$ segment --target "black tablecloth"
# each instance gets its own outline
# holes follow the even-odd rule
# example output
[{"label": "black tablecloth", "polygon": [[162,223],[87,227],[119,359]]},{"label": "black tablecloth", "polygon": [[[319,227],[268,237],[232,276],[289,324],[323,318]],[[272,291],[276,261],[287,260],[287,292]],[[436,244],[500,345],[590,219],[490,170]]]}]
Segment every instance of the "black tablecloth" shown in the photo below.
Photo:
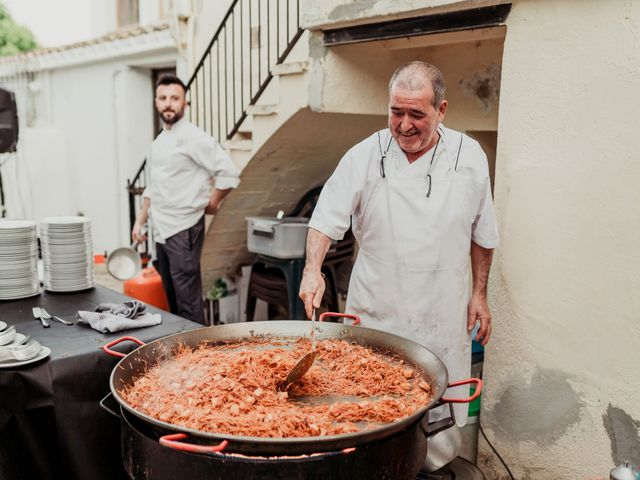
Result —
[{"label": "black tablecloth", "polygon": [[[106,288],[98,287],[89,291],[64,294],[45,292],[36,297],[13,301],[0,302],[0,319],[10,325],[15,325],[18,332],[29,335],[51,349],[51,355],[47,359],[31,365],[8,369],[0,368],[0,480],[19,480],[76,479],[91,480],[128,478],[124,470],[120,456],[119,420],[101,409],[98,402],[109,393],[109,375],[119,359],[105,354],[100,349],[105,343],[128,334],[146,342],[172,334],[203,327],[201,325],[163,311],[150,307],[150,311],[162,314],[162,325],[112,334],[102,334],[84,325],[66,326],[54,320],[46,330],[32,315],[31,306],[43,306],[49,313],[72,321],[77,310],[92,310],[102,302],[120,303],[130,298]],[[137,346],[130,341],[114,347],[125,354]]]}]

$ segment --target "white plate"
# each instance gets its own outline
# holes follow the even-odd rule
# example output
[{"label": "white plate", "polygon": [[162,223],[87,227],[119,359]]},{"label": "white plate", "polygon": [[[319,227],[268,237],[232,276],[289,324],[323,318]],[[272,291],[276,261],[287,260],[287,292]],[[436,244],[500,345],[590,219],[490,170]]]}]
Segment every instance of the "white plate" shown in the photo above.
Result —
[{"label": "white plate", "polygon": [[95,287],[95,283],[91,283],[93,284],[79,286],[69,287],[64,288],[60,287],[60,288],[53,286],[49,286],[49,287],[45,285],[45,290],[52,292],[71,292],[82,291],[90,289]]},{"label": "white plate", "polygon": [[2,331],[0,334],[0,346],[5,346],[12,343],[15,339],[17,333],[14,326],[10,326]]},{"label": "white plate", "polygon": [[12,300],[28,298],[36,296],[40,294],[40,289],[39,286],[36,290],[24,293],[18,294],[5,295],[4,293],[0,296],[0,300]]},{"label": "white plate", "polygon": [[81,224],[90,223],[90,219],[88,217],[78,216],[60,216],[58,217],[49,217],[42,220],[41,219],[41,223],[49,225],[58,225]]},{"label": "white plate", "polygon": [[36,356],[27,360],[20,361],[16,361],[0,362],[0,368],[13,368],[18,367],[36,362],[41,360],[49,356],[51,352],[50,348],[43,346],[39,354]]},{"label": "white plate", "polygon": [[0,229],[19,230],[26,229],[30,229],[36,226],[36,223],[32,221],[20,220],[8,220],[4,219],[0,221]]}]

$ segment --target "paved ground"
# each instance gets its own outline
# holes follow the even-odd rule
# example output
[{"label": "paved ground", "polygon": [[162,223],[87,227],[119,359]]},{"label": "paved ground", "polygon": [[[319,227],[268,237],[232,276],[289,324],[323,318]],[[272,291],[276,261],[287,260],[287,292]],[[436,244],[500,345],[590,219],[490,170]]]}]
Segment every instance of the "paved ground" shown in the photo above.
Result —
[{"label": "paved ground", "polygon": [[106,269],[106,265],[104,264],[95,264],[94,268],[96,283],[100,285],[121,293],[123,292],[123,282],[116,279],[109,274]]}]

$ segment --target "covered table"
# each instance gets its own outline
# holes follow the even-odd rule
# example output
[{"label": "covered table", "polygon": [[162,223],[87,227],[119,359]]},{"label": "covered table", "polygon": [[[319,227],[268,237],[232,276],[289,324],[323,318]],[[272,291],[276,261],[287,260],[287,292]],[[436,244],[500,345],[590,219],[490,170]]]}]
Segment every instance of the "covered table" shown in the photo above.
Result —
[{"label": "covered table", "polygon": [[[101,347],[108,342],[124,335],[132,335],[146,342],[169,335],[202,327],[202,325],[151,307],[150,312],[162,314],[162,325],[112,334],[102,334],[84,325],[67,326],[51,320],[51,328],[44,328],[32,315],[32,306],[44,307],[50,314],[72,320],[78,310],[94,310],[97,305],[105,302],[120,303],[131,298],[97,285],[93,290],[74,293],[44,293],[32,298],[12,301],[0,302],[0,320],[15,326],[18,332],[28,335],[51,349],[51,355],[40,362],[15,368],[0,368],[0,480],[43,479],[127,479],[120,454],[120,422],[101,408],[98,403],[109,391],[109,376],[118,359],[102,352]],[[137,346],[127,341],[116,348],[125,353]]]}]

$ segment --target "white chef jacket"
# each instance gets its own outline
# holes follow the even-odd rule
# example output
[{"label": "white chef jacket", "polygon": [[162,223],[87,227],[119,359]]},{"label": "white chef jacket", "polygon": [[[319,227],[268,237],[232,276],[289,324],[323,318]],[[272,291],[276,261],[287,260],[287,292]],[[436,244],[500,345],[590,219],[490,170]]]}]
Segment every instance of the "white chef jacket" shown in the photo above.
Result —
[{"label": "white chef jacket", "polygon": [[215,188],[222,190],[239,186],[239,169],[216,140],[189,122],[183,117],[168,130],[164,129],[152,143],[147,165],[149,169],[149,182],[142,196],[151,199],[150,215],[154,231],[154,239],[159,243],[165,243],[166,239],[195,225],[202,216],[211,196],[211,178],[215,176]]},{"label": "white chef jacket", "polygon": [[[351,224],[360,248],[350,281],[346,312],[358,314],[362,319],[362,325],[400,335],[426,346],[443,361],[448,370],[450,382],[467,378],[470,372],[471,354],[471,338],[466,328],[467,308],[470,294],[469,255],[471,240],[485,248],[494,248],[499,244],[486,156],[477,142],[469,137],[441,125],[439,143],[411,164],[387,129],[377,132],[347,152],[324,187],[316,206],[309,226],[336,240],[341,239]],[[466,423],[468,405],[455,406],[458,425]],[[468,397],[468,389],[458,388],[446,392],[448,397]],[[385,178],[381,175],[380,159],[389,146],[384,162]],[[431,175],[431,190],[428,197],[429,188],[427,174]]]}]

